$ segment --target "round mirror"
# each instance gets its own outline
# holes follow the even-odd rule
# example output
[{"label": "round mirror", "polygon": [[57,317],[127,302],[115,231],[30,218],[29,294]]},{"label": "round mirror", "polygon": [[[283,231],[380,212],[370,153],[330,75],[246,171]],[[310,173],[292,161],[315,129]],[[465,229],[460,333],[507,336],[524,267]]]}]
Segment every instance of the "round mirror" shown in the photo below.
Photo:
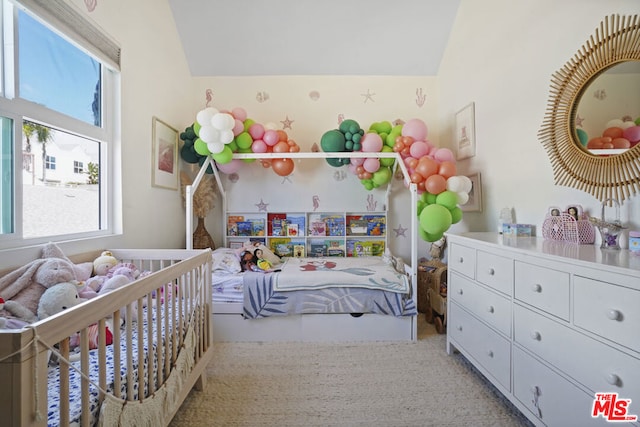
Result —
[{"label": "round mirror", "polygon": [[[586,135],[587,142],[583,142],[585,138],[581,131],[586,116],[582,115],[582,101],[591,98],[608,98],[608,91],[598,92],[598,77],[616,73],[617,65],[640,60],[640,20],[638,15],[628,16],[612,15],[600,23],[594,34],[564,67],[552,76],[550,95],[546,115],[538,135],[550,158],[556,184],[573,187],[589,193],[601,201],[614,198],[620,202],[640,191],[640,144],[635,144],[629,148],[615,152],[594,152],[586,148],[588,141],[598,135]],[[630,111],[624,115],[630,115],[634,121],[640,115],[640,111]],[[594,115],[591,121],[606,120]],[[607,117],[605,127],[615,117]],[[632,94],[637,98],[637,88]]]},{"label": "round mirror", "polygon": [[575,106],[574,118],[576,127],[574,136],[579,144],[592,154],[598,156],[605,156],[621,154],[640,143],[640,61],[630,61],[619,63],[607,69],[590,81]]}]

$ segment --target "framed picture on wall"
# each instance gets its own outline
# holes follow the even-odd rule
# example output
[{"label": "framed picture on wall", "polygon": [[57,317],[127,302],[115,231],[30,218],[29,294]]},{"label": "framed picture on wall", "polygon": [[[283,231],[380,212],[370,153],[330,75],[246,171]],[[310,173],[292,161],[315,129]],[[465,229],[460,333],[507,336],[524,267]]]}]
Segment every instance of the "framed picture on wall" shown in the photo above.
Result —
[{"label": "framed picture on wall", "polygon": [[177,130],[156,117],[153,117],[152,124],[152,186],[162,188],[177,190],[179,178],[178,149],[179,134]]},{"label": "framed picture on wall", "polygon": [[479,172],[475,174],[467,176],[471,181],[472,185],[471,189],[468,194],[469,194],[469,198],[466,204],[460,206],[462,211],[471,212],[482,212],[482,195],[481,176]]},{"label": "framed picture on wall", "polygon": [[476,151],[475,128],[475,104],[472,102],[457,112],[455,118],[455,133],[454,138],[456,149],[456,155],[457,161],[475,156]]}]

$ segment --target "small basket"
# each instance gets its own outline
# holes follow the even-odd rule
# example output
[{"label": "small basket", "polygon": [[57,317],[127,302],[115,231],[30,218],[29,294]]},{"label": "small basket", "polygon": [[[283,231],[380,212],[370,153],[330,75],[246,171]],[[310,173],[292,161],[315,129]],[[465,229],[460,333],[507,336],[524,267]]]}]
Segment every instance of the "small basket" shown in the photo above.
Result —
[{"label": "small basket", "polygon": [[429,294],[432,293],[446,297],[447,277],[447,265],[438,260],[431,260],[419,263],[418,272],[418,311],[422,313],[429,313],[432,307],[429,298]]},{"label": "small basket", "polygon": [[[614,199],[606,199],[602,204],[601,219],[593,217],[589,218],[590,222],[597,228],[601,235],[601,249],[620,249],[619,242],[619,236],[626,227],[622,226],[620,219],[620,206],[618,201]],[[614,203],[616,210],[616,218],[610,222],[605,219],[605,207],[609,202]]]},{"label": "small basket", "polygon": [[[543,227],[542,232],[545,239],[570,242],[580,244],[593,244],[595,241],[595,231],[593,226],[583,211],[581,205],[571,205],[565,211],[560,212],[558,208],[550,208],[548,213],[543,223]],[[568,213],[573,210],[574,214]]]}]

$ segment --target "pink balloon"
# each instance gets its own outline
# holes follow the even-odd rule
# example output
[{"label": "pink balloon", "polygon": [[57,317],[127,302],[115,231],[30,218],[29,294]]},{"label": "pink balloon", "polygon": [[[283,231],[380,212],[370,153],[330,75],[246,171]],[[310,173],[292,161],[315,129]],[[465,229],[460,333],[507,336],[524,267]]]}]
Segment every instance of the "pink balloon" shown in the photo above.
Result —
[{"label": "pink balloon", "polygon": [[640,141],[640,125],[635,125],[637,126],[632,126],[627,128],[623,130],[623,137],[633,143]]},{"label": "pink balloon", "polygon": [[383,143],[382,138],[376,133],[366,133],[361,140],[362,148],[362,152],[378,152],[382,149]]},{"label": "pink balloon", "polygon": [[244,126],[243,122],[238,119],[235,119],[233,130],[233,135],[236,136],[243,132],[244,130]]},{"label": "pink balloon", "polygon": [[427,137],[428,130],[426,124],[422,120],[418,119],[409,119],[403,126],[401,132],[402,136],[409,136],[413,137],[415,141],[426,141]]},{"label": "pink balloon", "polygon": [[410,153],[412,157],[418,159],[428,154],[429,150],[429,146],[424,142],[420,141],[416,141],[410,145]]},{"label": "pink balloon", "polygon": [[366,158],[351,158],[351,165],[358,166],[364,165],[363,164]]},{"label": "pink balloon", "polygon": [[218,170],[222,172],[222,173],[229,174],[234,173],[238,171],[242,165],[242,160],[238,159],[232,159],[230,162],[223,164],[218,163],[217,166],[218,166]]},{"label": "pink balloon", "polygon": [[378,171],[380,167],[380,163],[379,159],[375,158],[366,158],[363,164],[363,167],[366,171],[370,173],[374,173]]},{"label": "pink balloon", "polygon": [[252,152],[257,153],[266,153],[268,148],[266,144],[263,140],[258,139],[252,142],[251,148]]},{"label": "pink balloon", "polygon": [[[357,170],[356,170],[358,166],[352,163],[348,165],[349,172],[355,175],[357,175]],[[352,161],[355,159],[351,159]]]},{"label": "pink balloon", "polygon": [[273,130],[266,130],[264,133],[262,140],[269,146],[274,146],[275,144],[279,142],[279,137],[277,131]]},{"label": "pink balloon", "polygon": [[231,113],[234,118],[244,122],[247,118],[247,113],[243,108],[237,107],[233,109]]},{"label": "pink balloon", "polygon": [[262,139],[264,135],[265,131],[264,127],[262,124],[258,123],[254,123],[249,127],[248,131],[254,141],[255,140]]},{"label": "pink balloon", "polygon": [[434,151],[433,156],[436,161],[442,162],[446,161],[455,162],[455,157],[453,153],[450,149],[446,148],[438,148],[438,149]]}]

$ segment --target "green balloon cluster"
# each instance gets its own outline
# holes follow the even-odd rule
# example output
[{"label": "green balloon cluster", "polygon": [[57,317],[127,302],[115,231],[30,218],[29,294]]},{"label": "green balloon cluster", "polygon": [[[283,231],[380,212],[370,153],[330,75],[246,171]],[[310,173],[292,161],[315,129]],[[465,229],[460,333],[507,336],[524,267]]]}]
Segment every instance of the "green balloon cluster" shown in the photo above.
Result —
[{"label": "green balloon cluster", "polygon": [[[324,133],[321,138],[321,147],[324,152],[350,152],[362,150],[360,141],[365,132],[355,120],[347,119],[340,123],[339,129],[330,130]],[[330,166],[339,167],[350,163],[350,158],[329,158],[325,160]]]},{"label": "green balloon cluster", "polygon": [[457,204],[457,193],[446,190],[436,195],[425,191],[418,201],[417,212],[419,219],[419,235],[421,239],[430,242],[434,242],[440,239],[444,233],[451,225],[459,222],[462,218],[462,211]]},{"label": "green balloon cluster", "polygon": [[[204,144],[206,150],[206,144],[201,140],[199,138],[195,130],[197,123],[195,123],[188,127],[180,134],[180,138],[184,143],[180,151],[181,158],[188,163],[194,164],[197,163],[202,166],[208,156],[208,148],[205,153],[202,149],[202,144]],[[213,170],[210,164],[205,173],[213,174]]]}]

